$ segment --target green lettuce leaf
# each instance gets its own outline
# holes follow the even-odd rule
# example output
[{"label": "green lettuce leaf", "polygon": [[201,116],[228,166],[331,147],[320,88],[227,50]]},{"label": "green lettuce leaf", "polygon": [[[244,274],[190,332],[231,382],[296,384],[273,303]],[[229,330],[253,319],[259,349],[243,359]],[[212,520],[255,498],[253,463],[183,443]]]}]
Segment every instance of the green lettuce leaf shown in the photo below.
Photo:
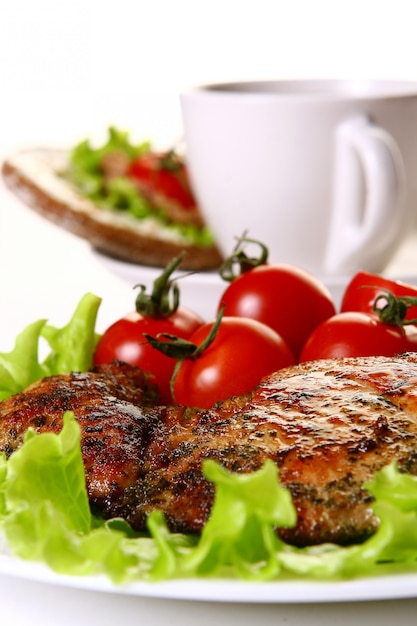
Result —
[{"label": "green lettuce leaf", "polygon": [[86,371],[92,367],[94,350],[98,337],[95,328],[98,310],[102,300],[93,294],[87,293],[81,299],[67,325],[60,329],[46,324],[42,330],[42,335],[47,341],[51,350],[43,364],[47,369],[50,375],[78,371]]},{"label": "green lettuce leaf", "polygon": [[47,374],[47,370],[39,361],[39,341],[41,334],[47,320],[40,320],[27,326],[16,338],[14,348],[11,352],[5,353],[0,353],[0,400],[4,399],[21,391],[35,381],[38,380]]},{"label": "green lettuce leaf", "polygon": [[[93,294],[87,293],[81,299],[67,325],[60,329],[48,325],[46,320],[39,320],[29,325],[17,336],[13,350],[7,353],[0,353],[0,401],[23,390],[32,383],[48,375],[66,373],[72,371],[87,371],[92,365],[94,348],[97,340],[97,334],[95,330],[96,319],[101,300]],[[46,341],[48,348],[48,355],[42,361],[40,356],[42,339]]]},{"label": "green lettuce leaf", "polygon": [[296,523],[296,516],[290,493],[279,484],[276,464],[268,460],[260,471],[249,474],[234,474],[227,471],[214,461],[206,460],[203,465],[204,475],[216,485],[216,495],[211,515],[202,532],[201,537],[195,545],[186,549],[176,536],[170,534],[160,513],[153,513],[148,520],[149,528],[159,547],[159,555],[151,573],[157,580],[176,576],[207,576],[220,575],[231,572],[241,578],[258,580],[274,578],[279,572],[279,564],[276,555],[281,543],[273,528],[277,526],[283,527],[292,526]]}]

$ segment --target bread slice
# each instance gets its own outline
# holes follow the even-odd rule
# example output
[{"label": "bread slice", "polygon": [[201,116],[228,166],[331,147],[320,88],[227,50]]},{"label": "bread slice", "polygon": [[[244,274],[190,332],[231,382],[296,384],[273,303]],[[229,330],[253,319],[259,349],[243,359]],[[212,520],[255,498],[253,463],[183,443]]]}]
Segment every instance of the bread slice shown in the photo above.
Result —
[{"label": "bread slice", "polygon": [[6,185],[13,192],[28,206],[46,218],[76,235],[88,240],[95,249],[111,257],[134,264],[163,267],[182,252],[185,253],[181,268],[196,271],[215,269],[221,264],[222,258],[216,246],[202,247],[192,244],[174,229],[164,225],[156,218],[151,217],[140,220],[119,211],[99,208],[90,200],[81,194],[62,174],[66,170],[69,156],[69,151],[52,148],[37,148],[20,151],[4,160],[2,167],[2,175]]}]

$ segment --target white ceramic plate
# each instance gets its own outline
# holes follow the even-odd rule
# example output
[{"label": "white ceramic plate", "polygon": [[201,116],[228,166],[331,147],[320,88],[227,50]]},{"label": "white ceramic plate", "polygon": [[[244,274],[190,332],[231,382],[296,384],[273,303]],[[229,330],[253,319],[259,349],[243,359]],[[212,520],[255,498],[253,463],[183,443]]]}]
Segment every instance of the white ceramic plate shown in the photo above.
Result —
[{"label": "white ceramic plate", "polygon": [[4,550],[0,555],[0,574],[17,577],[21,579],[85,590],[152,598],[218,602],[272,604],[324,603],[370,601],[417,598],[417,574],[400,574],[335,582],[299,581],[289,581],[262,583],[245,582],[237,580],[212,580],[196,579],[151,583],[141,582],[124,586],[114,586],[106,577],[80,577],[54,574],[45,564],[24,561],[9,555]]}]

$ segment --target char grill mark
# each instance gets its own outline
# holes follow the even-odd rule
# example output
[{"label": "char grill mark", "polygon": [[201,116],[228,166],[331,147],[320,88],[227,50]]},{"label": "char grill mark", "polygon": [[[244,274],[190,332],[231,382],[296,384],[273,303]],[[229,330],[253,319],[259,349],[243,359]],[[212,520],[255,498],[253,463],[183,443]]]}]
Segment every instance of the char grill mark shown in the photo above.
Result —
[{"label": "char grill mark", "polygon": [[362,485],[384,466],[395,459],[403,470],[417,475],[417,355],[408,354],[396,358],[372,357],[301,364],[266,377],[252,393],[223,402],[209,410],[159,406],[147,378],[136,368],[117,363],[89,373],[54,377],[37,383],[23,393],[0,403],[0,448],[9,454],[21,444],[25,430],[31,426],[40,432],[61,429],[63,410],[73,410],[81,427],[83,456],[91,506],[105,517],[122,516],[137,529],[145,528],[147,514],[156,509],[163,512],[172,531],[200,532],[209,516],[214,496],[213,486],[204,479],[201,470],[204,459],[214,459],[231,471],[250,472],[259,469],[268,457],[279,467],[281,482],[291,490],[298,517],[297,528],[278,530],[282,537],[298,546],[332,541],[343,545],[362,540],[374,532],[378,523],[371,510],[372,498]]}]

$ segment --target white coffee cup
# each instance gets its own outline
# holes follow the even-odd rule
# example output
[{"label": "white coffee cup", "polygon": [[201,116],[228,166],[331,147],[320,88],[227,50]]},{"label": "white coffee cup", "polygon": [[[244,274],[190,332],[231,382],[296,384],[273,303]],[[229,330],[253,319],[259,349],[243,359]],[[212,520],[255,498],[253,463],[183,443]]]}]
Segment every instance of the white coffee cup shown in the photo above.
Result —
[{"label": "white coffee cup", "polygon": [[404,81],[377,81],[295,80],[221,84],[198,87],[181,95],[187,158],[191,181],[200,207],[224,254],[229,255],[242,232],[268,245],[271,261],[297,264],[320,276],[344,276],[361,269],[380,273],[397,250],[417,215],[417,83]]}]

